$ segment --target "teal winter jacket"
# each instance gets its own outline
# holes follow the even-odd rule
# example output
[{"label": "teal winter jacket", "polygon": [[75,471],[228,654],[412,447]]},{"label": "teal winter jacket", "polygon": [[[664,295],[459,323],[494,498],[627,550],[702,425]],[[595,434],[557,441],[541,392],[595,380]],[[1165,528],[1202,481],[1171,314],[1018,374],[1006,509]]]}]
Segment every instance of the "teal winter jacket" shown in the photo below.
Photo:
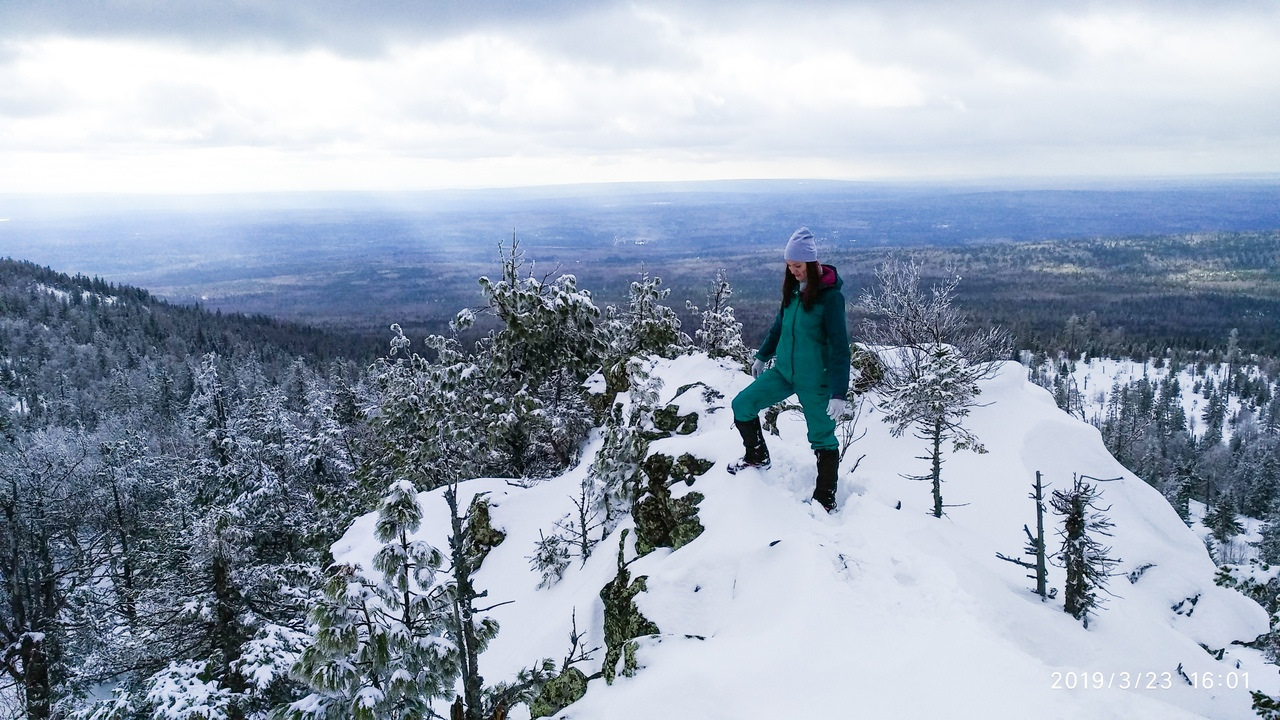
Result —
[{"label": "teal winter jacket", "polygon": [[756,355],[761,361],[776,357],[775,367],[797,388],[812,391],[824,389],[834,398],[844,398],[848,390],[851,354],[846,321],[845,300],[841,290],[843,282],[833,265],[821,265],[821,290],[818,300],[811,309],[805,311],[798,290],[786,306],[780,309],[772,327]]}]

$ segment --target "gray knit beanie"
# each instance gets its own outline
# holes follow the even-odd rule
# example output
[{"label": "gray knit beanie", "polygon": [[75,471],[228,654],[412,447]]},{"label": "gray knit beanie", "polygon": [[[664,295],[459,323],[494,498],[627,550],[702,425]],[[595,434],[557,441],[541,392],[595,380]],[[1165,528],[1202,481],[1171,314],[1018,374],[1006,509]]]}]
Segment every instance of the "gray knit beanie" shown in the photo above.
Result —
[{"label": "gray knit beanie", "polygon": [[794,232],[787,244],[784,254],[785,261],[802,262],[817,262],[816,242],[811,232],[805,227],[801,227]]}]

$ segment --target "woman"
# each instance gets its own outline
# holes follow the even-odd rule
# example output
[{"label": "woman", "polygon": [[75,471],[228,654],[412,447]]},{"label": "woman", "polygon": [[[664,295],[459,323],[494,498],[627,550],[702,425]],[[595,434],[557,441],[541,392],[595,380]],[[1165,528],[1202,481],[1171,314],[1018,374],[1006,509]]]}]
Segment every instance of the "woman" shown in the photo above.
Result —
[{"label": "woman", "polygon": [[[752,371],[756,379],[732,400],[735,424],[743,438],[745,453],[743,460],[728,467],[731,474],[748,467],[767,468],[771,464],[759,419],[759,411],[797,394],[805,416],[809,441],[817,460],[817,479],[813,497],[829,512],[834,511],[839,460],[838,445],[834,432],[837,420],[847,411],[846,399],[850,372],[850,352],[841,279],[833,266],[818,264],[815,238],[805,227],[794,232],[785,248],[786,271],[784,275],[781,307],[771,329],[754,358]],[[775,364],[765,371],[765,362],[774,357]]]}]

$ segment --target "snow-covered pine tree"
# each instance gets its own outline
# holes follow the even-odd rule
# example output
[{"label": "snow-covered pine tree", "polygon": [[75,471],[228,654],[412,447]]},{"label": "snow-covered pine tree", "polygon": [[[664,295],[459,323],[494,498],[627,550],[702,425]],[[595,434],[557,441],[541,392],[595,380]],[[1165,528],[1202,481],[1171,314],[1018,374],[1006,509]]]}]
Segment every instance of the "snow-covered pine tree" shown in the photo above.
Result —
[{"label": "snow-covered pine tree", "polygon": [[[104,704],[91,704],[79,709],[89,717],[112,708],[132,708],[145,713],[168,713],[176,718],[197,711],[213,716],[246,712],[249,685],[239,667],[242,650],[256,626],[249,608],[250,583],[243,572],[253,567],[254,548],[229,505],[254,491],[249,437],[242,434],[234,383],[224,381],[225,362],[216,355],[207,354],[192,373],[193,386],[177,451],[185,462],[180,470],[160,479],[152,499],[140,493],[131,499],[147,502],[147,532],[136,539],[146,549],[132,557],[128,583],[122,569],[120,589],[98,586],[103,592],[82,595],[81,618],[92,619],[97,611],[105,622],[115,617],[112,639],[93,641],[91,630],[84,635],[84,661],[99,674],[116,682],[114,699]],[[124,489],[127,446],[115,441],[99,445],[109,458],[105,478],[116,490]],[[124,506],[103,525],[119,535]],[[123,561],[126,542],[118,548]]]},{"label": "snow-covered pine tree", "polygon": [[884,346],[893,357],[884,362],[883,395],[887,411],[882,420],[890,424],[892,434],[900,436],[909,430],[929,444],[930,473],[908,477],[931,481],[935,516],[942,517],[941,473],[943,444],[950,443],[952,451],[967,450],[986,452],[981,443],[962,423],[972,407],[978,406],[979,381],[996,373],[999,361],[1010,354],[1011,343],[1008,334],[998,328],[984,331],[969,330],[963,314],[952,305],[958,275],[926,292],[920,286],[920,270],[914,261],[905,263],[894,261],[881,266],[877,271],[878,287],[863,294],[861,302],[873,318],[863,325],[868,344]]},{"label": "snow-covered pine tree", "polygon": [[1135,467],[1142,448],[1153,429],[1156,390],[1154,385],[1145,377],[1129,384],[1114,383],[1107,403],[1105,417],[1097,424],[1103,436],[1104,443],[1115,458],[1127,467]]},{"label": "snow-covered pine tree", "polygon": [[193,388],[186,411],[186,419],[197,438],[207,449],[207,454],[201,459],[213,465],[203,471],[210,474],[216,472],[216,466],[230,465],[230,447],[226,436],[230,421],[231,391],[222,380],[219,369],[220,360],[216,354],[210,353],[202,357],[199,368],[192,373]]},{"label": "snow-covered pine tree", "polygon": [[[475,360],[483,369],[489,383],[486,393],[489,443],[495,465],[490,474],[537,478],[559,471],[575,460],[581,443],[592,424],[582,382],[598,368],[604,343],[599,326],[601,314],[588,291],[578,289],[575,275],[535,278],[531,266],[528,275],[523,275],[523,258],[517,239],[513,236],[509,252],[500,246],[502,277],[495,281],[485,277],[478,279],[487,305],[483,310],[497,317],[503,324],[477,346]],[[475,313],[467,309],[454,322],[459,330],[474,321]]]},{"label": "snow-covered pine tree", "polygon": [[91,581],[96,558],[91,556],[99,538],[80,532],[80,518],[91,510],[86,493],[90,452],[79,432],[52,428],[31,433],[0,452],[0,535],[6,550],[0,554],[0,577],[4,577],[4,591],[0,595],[0,640],[3,644],[5,661],[0,664],[0,674],[27,719],[40,720],[52,717],[67,674],[64,659],[67,638],[66,611],[79,586]]},{"label": "snow-covered pine tree", "polygon": [[[70,664],[77,669],[59,709],[74,713],[74,709],[97,711],[116,706],[135,708],[142,693],[138,670],[144,677],[168,663],[163,635],[154,632],[157,610],[155,590],[172,566],[164,560],[172,537],[163,531],[167,496],[174,488],[172,473],[178,471],[171,458],[159,457],[149,445],[155,439],[137,428],[101,427],[97,431],[97,464],[88,484],[77,493],[85,502],[79,533],[81,542],[101,549],[94,563],[98,581],[79,586],[64,616],[69,630]],[[106,703],[86,703],[84,699],[105,676],[117,680],[115,699]]]},{"label": "snow-covered pine tree", "polygon": [[588,291],[578,289],[576,277],[570,273],[554,277],[534,278],[532,266],[523,277],[524,261],[517,240],[513,237],[510,250],[499,248],[503,268],[501,279],[494,281],[482,276],[479,281],[487,305],[485,309],[504,323],[487,348],[497,369],[517,382],[537,390],[549,383],[554,385],[563,381],[562,371],[568,371],[579,382],[596,369],[603,342],[597,331],[600,314]]},{"label": "snow-covered pine tree", "polygon": [[484,367],[472,358],[468,358],[455,340],[438,336],[427,337],[425,345],[434,360],[409,350],[411,343],[398,325],[394,325],[395,336],[392,340],[392,358],[378,360],[371,372],[379,397],[378,409],[371,421],[372,450],[357,472],[362,493],[404,478],[422,491],[442,486],[459,476],[478,476],[477,470],[488,462],[485,445],[487,427],[493,419],[485,415],[487,383]]},{"label": "snow-covered pine tree", "polygon": [[1271,564],[1280,564],[1280,505],[1275,505],[1265,518],[1265,522],[1260,530],[1261,538],[1257,545],[1259,552],[1260,559],[1264,562]]},{"label": "snow-covered pine tree", "polygon": [[325,384],[313,375],[306,389],[306,410],[300,421],[304,447],[300,459],[317,510],[313,525],[318,544],[327,547],[347,529],[354,518],[376,506],[377,497],[362,498],[356,479],[357,470],[363,459],[364,448],[369,444],[369,430],[356,390],[340,375],[333,371]]},{"label": "snow-covered pine tree", "polygon": [[441,629],[453,650],[453,677],[462,679],[463,693],[454,710],[467,718],[492,711],[495,706],[527,700],[545,678],[541,670],[525,671],[512,681],[487,688],[478,673],[478,656],[499,628],[474,602],[486,594],[472,586],[472,577],[488,548],[498,543],[502,536],[488,524],[488,504],[477,500],[464,512],[458,504],[458,479],[474,476],[493,459],[486,455],[490,435],[486,431],[496,420],[490,415],[493,386],[486,356],[466,357],[455,340],[434,336],[425,343],[435,360],[408,351],[409,341],[397,325],[392,352],[400,358],[380,362],[373,372],[381,392],[380,410],[371,425],[378,445],[361,472],[364,483],[383,476],[406,487],[439,488],[450,507],[452,528],[448,550],[449,566],[436,580],[435,593],[445,609]]},{"label": "snow-covered pine tree", "polygon": [[1261,720],[1280,720],[1280,698],[1270,696],[1260,691],[1255,690],[1250,692],[1252,701],[1251,708]]},{"label": "snow-covered pine tree", "polygon": [[605,353],[606,376],[613,391],[626,388],[615,383],[611,373],[625,375],[625,365],[631,358],[655,355],[672,358],[693,343],[681,330],[681,324],[674,310],[661,303],[671,291],[661,288],[662,280],[644,273],[639,281],[631,282],[626,309],[620,310],[611,307],[606,319],[609,345]]},{"label": "snow-covered pine tree", "polygon": [[1264,408],[1260,408],[1259,417],[1259,426],[1260,432],[1269,437],[1275,437],[1280,435],[1280,392],[1270,398]]},{"label": "snow-covered pine tree", "polygon": [[374,556],[372,572],[348,564],[332,567],[322,598],[311,610],[311,645],[303,651],[293,675],[311,690],[310,694],[272,713],[277,720],[334,720],[352,718],[359,720],[418,720],[437,716],[430,709],[431,700],[450,697],[459,671],[459,648],[447,637],[451,608],[445,588],[435,577],[445,559],[439,550],[424,542],[410,539],[423,519],[415,488],[407,479],[393,481],[379,508],[374,532],[382,545]]},{"label": "snow-covered pine tree", "polygon": [[891,434],[898,437],[911,429],[915,437],[929,443],[925,459],[930,461],[930,470],[927,474],[909,475],[911,479],[929,481],[932,488],[934,516],[942,517],[944,506],[941,490],[944,443],[949,443],[952,451],[970,450],[979,453],[987,452],[979,439],[963,425],[981,390],[970,372],[967,361],[949,346],[938,345],[927,350],[913,361],[910,374],[899,379],[887,401],[883,421],[891,425]]},{"label": "snow-covered pine tree", "polygon": [[748,351],[742,340],[742,324],[736,320],[733,307],[729,303],[732,293],[725,269],[719,269],[708,296],[706,310],[701,310],[690,301],[686,303],[687,309],[692,316],[700,319],[700,327],[695,333],[698,347],[712,357],[732,359],[747,365]]},{"label": "snow-covered pine tree", "polygon": [[327,532],[316,527],[318,513],[305,458],[308,443],[294,414],[285,408],[284,393],[265,379],[256,363],[249,362],[225,374],[222,360],[210,354],[201,361],[187,414],[189,467],[168,481],[163,498],[149,509],[150,524],[142,566],[134,575],[147,581],[133,592],[133,605],[146,608],[112,644],[112,653],[96,653],[103,675],[119,682],[116,702],[177,717],[217,700],[217,712],[233,717],[251,716],[297,695],[286,671],[301,648],[302,636],[293,625],[317,588]]},{"label": "snow-covered pine tree", "polygon": [[1061,516],[1063,525],[1059,532],[1063,542],[1055,558],[1056,562],[1067,571],[1064,587],[1064,610],[1088,627],[1089,619],[1103,603],[1100,593],[1104,591],[1114,568],[1121,560],[1110,556],[1111,548],[1103,545],[1098,538],[1110,536],[1113,525],[1104,513],[1110,509],[1097,506],[1102,494],[1098,486],[1091,484],[1082,476],[1076,475],[1070,490],[1054,490],[1050,504],[1054,511]]}]

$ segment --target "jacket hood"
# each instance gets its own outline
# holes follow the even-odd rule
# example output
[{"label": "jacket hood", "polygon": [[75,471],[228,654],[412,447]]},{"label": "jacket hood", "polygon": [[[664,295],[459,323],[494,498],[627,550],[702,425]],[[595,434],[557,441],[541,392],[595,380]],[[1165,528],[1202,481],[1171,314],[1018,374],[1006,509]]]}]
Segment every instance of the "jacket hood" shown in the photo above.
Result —
[{"label": "jacket hood", "polygon": [[824,289],[830,287],[841,288],[843,284],[842,278],[839,277],[837,270],[833,265],[821,264],[820,287]]}]

